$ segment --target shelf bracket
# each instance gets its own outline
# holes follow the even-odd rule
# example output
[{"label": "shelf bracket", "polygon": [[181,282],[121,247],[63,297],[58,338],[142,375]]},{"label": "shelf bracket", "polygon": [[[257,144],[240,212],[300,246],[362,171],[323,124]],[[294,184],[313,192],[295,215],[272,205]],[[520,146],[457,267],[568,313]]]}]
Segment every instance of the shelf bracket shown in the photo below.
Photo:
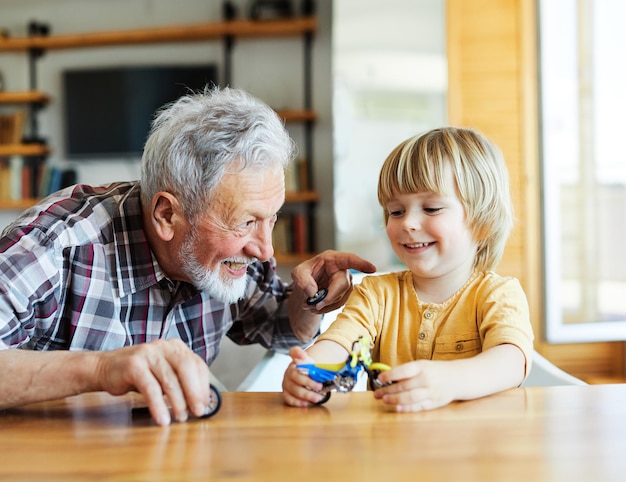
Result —
[{"label": "shelf bracket", "polygon": [[229,87],[232,79],[232,52],[234,45],[235,40],[233,35],[225,35],[223,40],[224,50],[224,70],[223,81],[224,85]]},{"label": "shelf bracket", "polygon": [[[44,54],[44,50],[40,48],[31,48],[28,50],[29,68],[29,87],[32,92],[36,91],[38,82],[37,71],[37,62]],[[30,128],[28,137],[23,140],[26,142],[40,142],[37,114],[41,107],[40,103],[31,103],[29,107],[30,112],[29,119]]]}]

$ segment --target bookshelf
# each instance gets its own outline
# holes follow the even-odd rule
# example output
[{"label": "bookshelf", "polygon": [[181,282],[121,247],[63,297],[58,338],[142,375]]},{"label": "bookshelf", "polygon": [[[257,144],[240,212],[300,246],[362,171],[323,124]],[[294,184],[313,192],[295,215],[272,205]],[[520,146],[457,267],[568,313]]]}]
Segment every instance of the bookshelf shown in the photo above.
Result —
[{"label": "bookshelf", "polygon": [[[286,205],[296,205],[296,210],[303,215],[305,220],[303,229],[306,234],[306,251],[302,253],[289,253],[277,252],[276,257],[282,262],[290,263],[307,259],[315,250],[315,234],[314,211],[319,198],[314,186],[312,173],[313,155],[313,128],[318,116],[312,107],[312,48],[313,36],[317,29],[317,21],[314,15],[272,20],[234,20],[127,30],[118,30],[65,34],[56,34],[48,36],[10,37],[0,38],[0,52],[24,52],[29,58],[31,75],[30,90],[21,92],[0,92],[0,104],[30,104],[31,130],[29,144],[0,145],[0,156],[29,156],[45,160],[50,148],[37,142],[36,121],[37,109],[49,102],[48,96],[36,89],[36,64],[46,51],[146,44],[220,41],[224,50],[223,83],[236,87],[231,78],[231,62],[234,52],[236,39],[257,39],[281,37],[301,38],[303,42],[302,67],[304,73],[302,91],[304,108],[291,110],[276,110],[286,123],[301,123],[304,127],[304,145],[300,147],[304,158],[299,167],[303,171],[298,175],[299,182],[295,189],[286,193]],[[0,209],[16,209],[33,204],[34,198],[18,201],[0,202]]]},{"label": "bookshelf", "polygon": [[41,169],[42,162],[49,153],[48,147],[40,142],[24,142],[26,122],[30,121],[30,132],[36,132],[36,124],[32,119],[36,114],[36,110],[49,102],[49,95],[35,90],[28,91],[0,92],[0,105],[3,109],[0,113],[0,209],[16,210],[25,208],[34,203],[34,196],[38,196],[38,174]]}]

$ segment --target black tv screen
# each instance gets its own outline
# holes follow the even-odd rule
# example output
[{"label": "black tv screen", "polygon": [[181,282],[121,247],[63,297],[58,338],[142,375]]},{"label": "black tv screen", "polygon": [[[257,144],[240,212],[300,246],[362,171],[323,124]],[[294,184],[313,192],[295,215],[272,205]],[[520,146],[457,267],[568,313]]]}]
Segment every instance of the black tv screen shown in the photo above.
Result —
[{"label": "black tv screen", "polygon": [[208,84],[218,84],[217,67],[213,64],[206,65],[176,66],[122,67],[74,70],[68,70],[63,73],[63,88],[65,115],[66,153],[68,158],[76,159],[129,157],[141,155],[155,111],[163,105],[176,99],[192,90],[201,90]]}]

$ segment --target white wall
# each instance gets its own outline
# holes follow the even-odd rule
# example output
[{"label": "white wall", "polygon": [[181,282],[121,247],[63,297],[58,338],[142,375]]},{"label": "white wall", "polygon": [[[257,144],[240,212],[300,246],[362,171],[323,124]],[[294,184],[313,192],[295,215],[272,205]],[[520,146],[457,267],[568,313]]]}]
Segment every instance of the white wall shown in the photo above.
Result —
[{"label": "white wall", "polygon": [[398,263],[390,247],[384,226],[382,210],[377,201],[377,186],[379,170],[389,152],[403,140],[418,133],[446,123],[447,64],[445,53],[445,0],[339,0],[334,2],[332,56],[333,72],[334,148],[336,243],[338,249],[357,253],[375,263],[380,271],[391,269]]},{"label": "white wall", "polygon": [[[139,159],[100,161],[68,162],[65,157],[61,76],[63,69],[98,66],[173,64],[216,62],[223,74],[223,50],[220,41],[201,41],[192,43],[105,47],[47,51],[37,64],[38,88],[51,96],[52,102],[39,114],[40,134],[46,138],[52,150],[48,162],[58,165],[71,165],[77,169],[80,183],[95,184],[139,178]],[[221,20],[221,0],[0,0],[0,26],[14,36],[26,36],[28,22],[32,20],[49,23],[52,34],[66,34],[217,21]],[[258,96],[273,107],[298,109],[303,107],[302,81],[303,77],[302,41],[296,38],[236,40],[234,52],[232,86],[243,88]],[[322,199],[318,212],[318,249],[334,247],[334,227],[332,213],[332,118],[330,90],[330,2],[321,1],[318,8],[319,29],[315,36],[313,58],[313,102],[319,116],[315,129],[314,162],[314,178]],[[0,52],[0,66],[7,90],[27,90],[29,85],[27,54],[23,52]],[[0,212],[0,229],[16,216],[17,212]],[[302,142],[302,127],[288,124],[295,141]],[[248,0],[238,0],[239,16],[246,16]]]}]

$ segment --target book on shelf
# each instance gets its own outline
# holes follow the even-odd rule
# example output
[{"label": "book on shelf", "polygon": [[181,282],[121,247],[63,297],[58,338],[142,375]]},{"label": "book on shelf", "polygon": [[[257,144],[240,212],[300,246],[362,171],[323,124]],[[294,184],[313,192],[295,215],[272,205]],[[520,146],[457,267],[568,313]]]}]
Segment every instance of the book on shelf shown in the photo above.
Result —
[{"label": "book on shelf", "polygon": [[272,234],[272,240],[275,253],[286,254],[292,252],[292,247],[290,231],[290,223],[288,218],[283,217],[279,217],[274,227]]},{"label": "book on shelf", "polygon": [[10,170],[9,157],[0,157],[0,199],[11,199]]},{"label": "book on shelf", "polygon": [[298,161],[298,190],[304,191],[310,189],[310,186],[308,172],[308,163],[306,159],[302,159]]},{"label": "book on shelf", "polygon": [[308,233],[306,216],[302,213],[298,212],[292,213],[284,213],[280,214],[272,233],[272,238],[274,250],[278,254],[305,254],[308,250]]},{"label": "book on shelf", "polygon": [[8,157],[0,158],[0,199],[17,201],[37,197],[38,192],[33,190],[33,186],[31,180],[36,175],[32,172],[35,168],[34,163],[28,159],[18,155]]},{"label": "book on shelf", "polygon": [[292,215],[293,246],[293,253],[298,254],[303,254],[307,252],[307,238],[306,219],[304,214],[300,213],[296,213]]},{"label": "book on shelf", "polygon": [[10,113],[0,114],[0,144],[8,144],[6,145],[19,144],[22,142],[25,118],[25,114],[23,110],[17,110]]},{"label": "book on shelf", "polygon": [[44,197],[52,193],[74,184],[77,182],[77,174],[75,170],[71,168],[63,168],[56,166],[47,165],[43,170],[40,176],[40,181],[38,189],[39,197]]},{"label": "book on shelf", "polygon": [[302,159],[298,159],[289,164],[285,171],[285,187],[287,192],[296,192],[308,189],[308,169],[306,160]]},{"label": "book on shelf", "polygon": [[23,158],[20,156],[11,156],[9,163],[9,169],[10,173],[9,177],[10,181],[10,196],[12,200],[18,200],[23,199],[22,173],[23,171]]},{"label": "book on shelf", "polygon": [[[21,179],[23,167],[23,161],[21,156],[12,156],[0,156],[0,200],[11,200],[15,201],[23,199],[22,184]],[[17,110],[12,112],[0,114],[0,145],[16,145],[22,143],[25,115],[24,110]]]},{"label": "book on shelf", "polygon": [[48,166],[40,160],[20,156],[0,157],[0,200],[14,200],[31,199],[46,196],[65,187],[75,184],[77,180],[76,171],[70,168],[65,169],[54,166]]},{"label": "book on shelf", "polygon": [[298,172],[298,166],[295,160],[294,162],[291,162],[285,170],[285,187],[286,191],[290,192],[299,191]]},{"label": "book on shelf", "polygon": [[17,201],[23,199],[22,184],[21,178],[23,167],[23,161],[21,156],[0,157],[0,200],[8,200]]}]

